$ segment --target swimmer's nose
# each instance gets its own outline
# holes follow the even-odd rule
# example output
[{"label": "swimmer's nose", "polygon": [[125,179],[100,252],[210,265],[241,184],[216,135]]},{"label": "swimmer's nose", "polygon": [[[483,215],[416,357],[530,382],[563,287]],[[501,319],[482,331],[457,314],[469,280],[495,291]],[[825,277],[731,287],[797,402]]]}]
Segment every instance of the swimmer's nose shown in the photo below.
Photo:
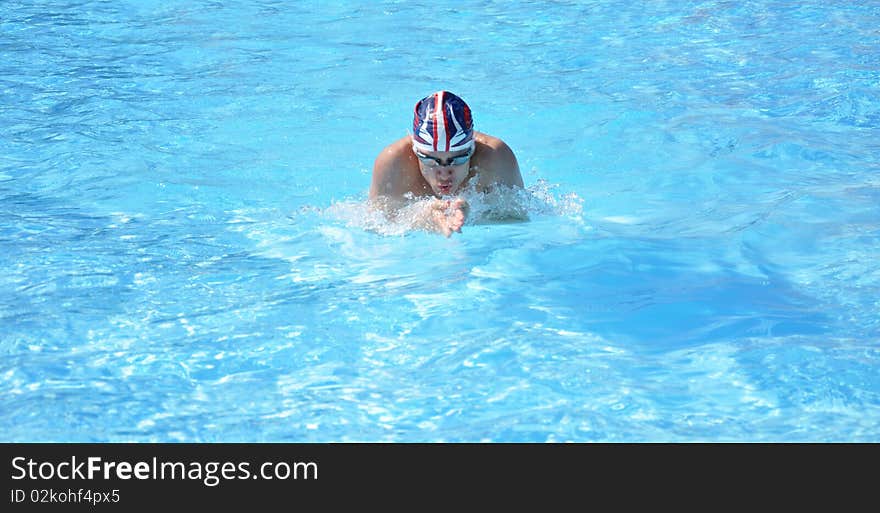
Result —
[{"label": "swimmer's nose", "polygon": [[451,176],[455,173],[453,167],[449,166],[442,166],[437,169],[437,173],[439,178],[446,178]]}]

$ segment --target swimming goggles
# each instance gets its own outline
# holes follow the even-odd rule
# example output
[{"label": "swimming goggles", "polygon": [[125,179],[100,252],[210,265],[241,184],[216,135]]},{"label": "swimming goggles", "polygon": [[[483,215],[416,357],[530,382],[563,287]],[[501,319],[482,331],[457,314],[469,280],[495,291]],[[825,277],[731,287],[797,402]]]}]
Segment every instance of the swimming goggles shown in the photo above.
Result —
[{"label": "swimming goggles", "polygon": [[470,159],[474,152],[474,148],[472,145],[465,154],[452,157],[444,161],[436,157],[426,155],[414,149],[414,151],[417,157],[421,162],[430,167],[443,166],[456,166],[464,164]]}]

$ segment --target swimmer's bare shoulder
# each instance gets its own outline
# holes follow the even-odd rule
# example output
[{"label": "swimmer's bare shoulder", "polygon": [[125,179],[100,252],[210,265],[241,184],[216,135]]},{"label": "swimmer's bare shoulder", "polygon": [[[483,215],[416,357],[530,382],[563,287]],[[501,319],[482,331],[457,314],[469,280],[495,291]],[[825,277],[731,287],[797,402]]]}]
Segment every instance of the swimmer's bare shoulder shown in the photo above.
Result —
[{"label": "swimmer's bare shoulder", "polygon": [[518,163],[513,151],[502,139],[476,131],[475,138],[477,148],[473,156],[472,170],[478,177],[477,189],[482,192],[490,191],[493,185],[503,185],[522,188],[524,186]]},{"label": "swimmer's bare shoulder", "polygon": [[398,203],[403,200],[406,194],[410,193],[416,196],[421,195],[425,192],[416,160],[412,150],[412,142],[410,136],[405,136],[389,145],[379,153],[374,163],[372,178],[369,194],[370,200],[375,201],[383,200]]}]

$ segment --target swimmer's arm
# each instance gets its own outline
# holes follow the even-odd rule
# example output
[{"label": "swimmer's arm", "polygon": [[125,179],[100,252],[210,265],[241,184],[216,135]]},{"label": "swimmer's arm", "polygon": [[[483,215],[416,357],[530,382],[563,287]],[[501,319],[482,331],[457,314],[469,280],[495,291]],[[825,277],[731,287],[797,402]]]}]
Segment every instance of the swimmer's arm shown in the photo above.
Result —
[{"label": "swimmer's arm", "polygon": [[409,203],[407,196],[411,196],[412,186],[404,170],[405,163],[401,161],[398,151],[393,150],[394,145],[384,150],[375,160],[373,170],[369,196],[371,206],[383,212],[390,218],[394,217],[400,209]]},{"label": "swimmer's arm", "polygon": [[498,144],[493,145],[491,163],[478,170],[480,177],[477,190],[482,195],[481,199],[486,206],[478,220],[500,222],[527,221],[529,218],[523,190],[524,186],[517,159],[507,144],[498,140]]},{"label": "swimmer's arm", "polygon": [[[369,203],[371,207],[383,213],[388,220],[397,223],[402,223],[414,229],[440,233],[448,237],[454,232],[460,232],[468,213],[467,202],[462,199],[452,202],[431,197],[422,199],[415,198],[413,192],[416,188],[416,184],[412,183],[411,175],[405,172],[406,162],[400,158],[401,149],[395,147],[400,145],[399,141],[381,153],[375,160],[369,196]],[[408,145],[403,153],[408,156],[409,149]]]},{"label": "swimmer's arm", "polygon": [[[377,158],[374,167],[369,196],[371,206],[383,212],[388,220],[398,223],[402,223],[414,229],[440,233],[447,237],[454,233],[461,233],[461,229],[467,220],[470,210],[467,200],[461,196],[454,199],[442,199],[429,196],[420,196],[415,193],[419,188],[418,184],[413,182],[413,173],[407,173],[406,162],[393,152],[385,151]],[[508,148],[509,156],[512,160],[515,174],[509,174],[510,178],[501,182],[500,186],[509,180],[522,186],[521,178],[516,181],[519,173],[515,158]],[[528,219],[512,210],[505,214],[497,214],[507,219]],[[405,150],[405,156],[412,159],[408,145]]]}]

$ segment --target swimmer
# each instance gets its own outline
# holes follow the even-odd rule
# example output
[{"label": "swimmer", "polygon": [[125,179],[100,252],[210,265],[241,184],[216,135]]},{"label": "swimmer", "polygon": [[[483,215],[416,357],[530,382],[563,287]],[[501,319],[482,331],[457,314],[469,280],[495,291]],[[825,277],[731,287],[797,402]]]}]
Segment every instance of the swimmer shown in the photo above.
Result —
[{"label": "swimmer", "polygon": [[[500,186],[522,189],[523,183],[516,157],[507,144],[497,137],[474,131],[471,110],[461,98],[448,91],[439,91],[420,100],[415,106],[412,135],[408,135],[386,147],[375,160],[369,195],[372,204],[393,218],[405,207],[416,207],[414,226],[419,228],[438,232],[448,237],[454,232],[460,233],[469,213],[469,203],[461,196],[461,192],[472,187],[491,201],[491,193]],[[522,209],[508,208],[501,204],[492,206],[496,217],[502,211],[504,218],[513,220],[526,219]]]}]

